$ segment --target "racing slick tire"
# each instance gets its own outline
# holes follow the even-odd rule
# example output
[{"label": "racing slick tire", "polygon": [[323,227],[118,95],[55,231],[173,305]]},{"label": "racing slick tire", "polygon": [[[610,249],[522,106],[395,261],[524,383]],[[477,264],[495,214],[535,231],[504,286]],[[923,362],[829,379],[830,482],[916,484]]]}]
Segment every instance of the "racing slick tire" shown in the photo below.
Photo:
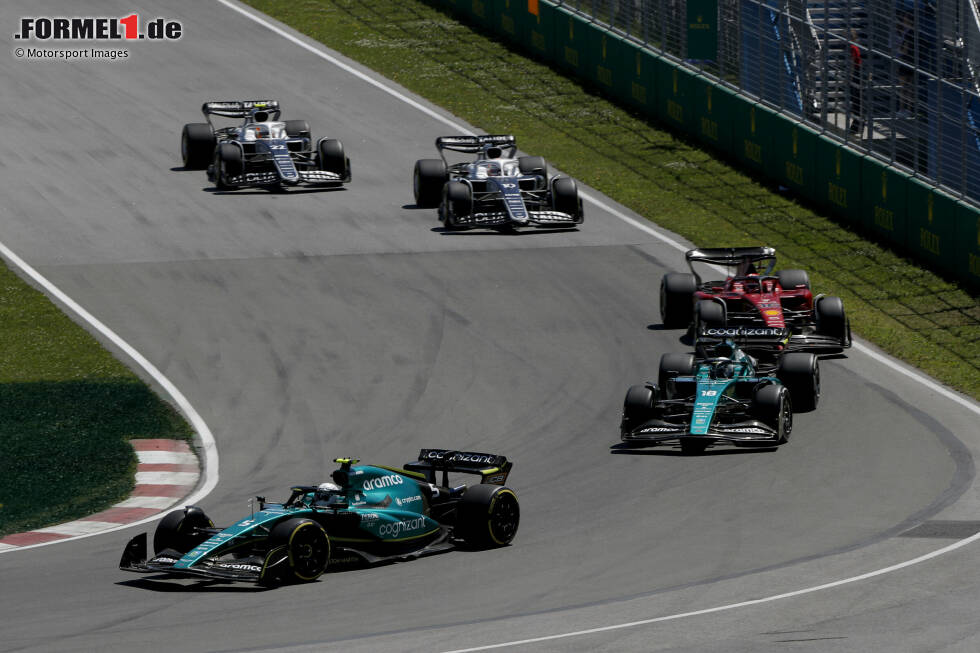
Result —
[{"label": "racing slick tire", "polygon": [[[296,583],[316,580],[327,569],[330,553],[330,544],[328,536],[320,524],[310,519],[293,518],[281,522],[274,526],[269,536],[270,554],[284,546],[285,557],[269,571],[271,578],[264,578],[266,582]],[[267,566],[272,561],[267,560]]]},{"label": "racing slick tire", "polygon": [[424,159],[416,161],[413,173],[413,190],[416,206],[420,208],[432,208],[438,206],[440,203],[444,186],[448,180],[448,175],[446,163],[440,159]]},{"label": "racing slick tire", "polygon": [[241,175],[244,169],[243,156],[241,148],[231,143],[221,143],[215,152],[214,173],[216,186],[220,189],[229,189],[236,188],[236,186],[228,183],[227,177]]},{"label": "racing slick tire", "polygon": [[818,334],[831,337],[839,340],[842,347],[849,347],[851,343],[850,327],[845,313],[842,299],[835,296],[825,296],[817,299],[814,310]]},{"label": "racing slick tire", "polygon": [[769,383],[757,389],[753,396],[753,411],[758,420],[768,425],[777,432],[776,444],[785,444],[788,440],[792,430],[792,403],[790,394],[786,387],[779,384]]},{"label": "racing slick tire", "polygon": [[446,183],[444,189],[444,196],[441,209],[441,216],[447,229],[457,229],[462,227],[456,218],[468,216],[472,211],[473,206],[472,197],[472,188],[467,184],[457,181]]},{"label": "racing slick tire", "polygon": [[552,182],[552,203],[554,210],[560,212],[568,214],[578,218],[582,213],[581,201],[578,194],[577,185],[574,180],[568,177],[557,177]]},{"label": "racing slick tire", "polygon": [[621,423],[621,435],[626,435],[637,427],[655,417],[655,406],[659,398],[660,391],[657,386],[649,385],[634,385],[629,388],[624,401]]},{"label": "racing slick tire", "polygon": [[284,122],[285,132],[289,138],[304,138],[309,140],[311,137],[311,130],[309,124],[306,120],[288,120]]},{"label": "racing slick tire", "polygon": [[321,170],[334,173],[340,176],[342,181],[349,181],[351,177],[350,166],[350,162],[345,153],[343,145],[338,139],[321,139],[317,146],[318,165]]},{"label": "racing slick tire", "polygon": [[663,276],[660,287],[660,312],[663,325],[667,328],[683,328],[689,326],[692,316],[692,297],[697,288],[697,281],[694,275],[689,273],[668,273]]},{"label": "racing slick tire", "polygon": [[673,398],[674,393],[668,391],[670,380],[678,376],[694,376],[696,367],[695,358],[694,354],[684,354],[670,353],[661,355],[659,367],[658,380],[658,384],[661,389],[669,398]]},{"label": "racing slick tire", "polygon": [[153,542],[154,553],[158,554],[168,548],[182,553],[186,553],[210,537],[210,533],[201,533],[196,529],[203,528],[213,528],[213,523],[200,507],[193,506],[170,512],[160,521],[154,533]]},{"label": "racing slick tire", "polygon": [[778,278],[780,286],[785,290],[794,290],[800,288],[810,289],[810,284],[807,271],[798,269],[777,270],[776,275]]},{"label": "racing slick tire", "polygon": [[181,155],[185,169],[206,169],[214,154],[216,140],[210,125],[206,123],[190,123],[183,127],[181,138]]},{"label": "racing slick tire", "polygon": [[816,409],[820,395],[820,381],[819,362],[817,356],[811,353],[797,352],[791,352],[783,355],[779,360],[777,371],[777,376],[788,390],[793,403],[793,407],[796,412],[807,412]]},{"label": "racing slick tire", "polygon": [[504,546],[512,541],[518,529],[520,518],[519,502],[513,490],[504,486],[481,484],[468,487],[457,505],[457,517],[454,534],[470,547],[483,549]]},{"label": "racing slick tire", "polygon": [[724,304],[718,301],[710,300],[699,300],[694,307],[694,322],[695,328],[694,332],[695,338],[702,333],[703,329],[724,327],[727,323],[726,308]]},{"label": "racing slick tire", "polygon": [[539,188],[544,188],[548,180],[548,169],[547,164],[544,158],[539,156],[524,156],[518,158],[519,169],[522,175],[539,175],[542,179],[539,184]]}]

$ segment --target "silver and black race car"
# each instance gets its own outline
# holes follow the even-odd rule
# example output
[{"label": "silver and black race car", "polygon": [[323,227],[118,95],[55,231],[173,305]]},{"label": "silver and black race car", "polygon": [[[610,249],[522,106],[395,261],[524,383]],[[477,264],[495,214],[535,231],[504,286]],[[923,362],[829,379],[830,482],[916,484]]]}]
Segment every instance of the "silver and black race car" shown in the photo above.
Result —
[{"label": "silver and black race car", "polygon": [[[441,158],[417,160],[414,168],[413,185],[416,205],[420,207],[438,207],[439,219],[447,229],[535,227],[554,228],[573,227],[583,222],[584,214],[575,181],[567,176],[549,176],[546,161],[540,156],[516,156],[516,141],[512,135],[481,135],[477,136],[446,136],[437,138],[435,144]],[[475,159],[467,162],[449,163],[445,151],[475,154]]]},{"label": "silver and black race car", "polygon": [[[336,186],[351,180],[350,162],[339,139],[319,138],[314,147],[308,122],[304,120],[280,121],[279,101],[274,100],[254,100],[250,101],[214,101],[203,103],[202,110],[208,122],[186,124],[182,132],[180,152],[186,169],[207,169],[208,177],[220,189],[233,189],[248,186],[280,187],[297,185],[301,183]],[[242,120],[240,124],[218,128],[212,123],[212,116]]]}]

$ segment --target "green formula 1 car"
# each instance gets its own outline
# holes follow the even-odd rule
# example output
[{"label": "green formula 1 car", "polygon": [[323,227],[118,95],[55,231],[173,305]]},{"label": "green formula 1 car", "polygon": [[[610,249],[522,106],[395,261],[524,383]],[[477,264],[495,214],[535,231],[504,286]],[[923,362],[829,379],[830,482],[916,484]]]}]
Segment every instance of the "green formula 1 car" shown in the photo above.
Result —
[{"label": "green formula 1 car", "polygon": [[[119,567],[129,571],[232,581],[249,581],[268,585],[315,580],[331,566],[345,566],[404,560],[457,547],[488,548],[509,545],[517,531],[520,514],[516,493],[503,485],[513,465],[504,456],[437,449],[422,449],[418,459],[400,468],[356,464],[356,459],[336,459],[341,466],[331,474],[332,482],[292,487],[290,497],[282,503],[269,503],[257,496],[259,510],[227,528],[217,528],[199,507],[192,506],[171,512],[160,521],[153,538],[155,555],[147,560],[147,536],[144,532],[128,542]],[[480,484],[450,486],[450,473],[480,475]]]},{"label": "green formula 1 car", "polygon": [[794,405],[800,411],[815,409],[820,395],[819,363],[814,353],[786,352],[774,357],[759,359],[749,355],[730,338],[717,342],[699,342],[697,354],[666,354],[661,358],[658,381],[630,387],[625,399],[621,427],[621,439],[628,445],[641,447],[678,442],[686,454],[702,453],[710,444],[725,443],[740,446],[773,446],[786,443],[792,431]]}]

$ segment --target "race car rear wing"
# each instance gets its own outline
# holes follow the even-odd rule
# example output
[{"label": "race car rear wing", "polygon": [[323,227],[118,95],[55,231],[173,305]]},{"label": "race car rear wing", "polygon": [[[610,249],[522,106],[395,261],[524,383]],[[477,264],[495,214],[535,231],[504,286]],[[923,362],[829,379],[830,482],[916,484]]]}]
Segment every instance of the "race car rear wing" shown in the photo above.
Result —
[{"label": "race car rear wing", "polygon": [[436,483],[436,473],[442,471],[442,486],[448,486],[448,472],[473,474],[480,475],[482,484],[504,485],[513,465],[505,456],[492,454],[440,449],[421,449],[417,460],[404,465],[405,470],[422,473],[430,483]]},{"label": "race car rear wing", "polygon": [[703,248],[688,250],[685,255],[688,265],[701,284],[700,276],[693,266],[694,262],[716,265],[730,266],[739,268],[737,274],[743,275],[751,263],[766,262],[766,268],[763,275],[771,275],[776,262],[776,253],[774,247],[762,247]]},{"label": "race car rear wing", "polygon": [[209,116],[214,115],[231,118],[245,118],[253,109],[262,109],[279,114],[280,110],[278,100],[250,100],[248,101],[213,101],[205,102],[202,106],[202,111],[205,116]]},{"label": "race car rear wing", "polygon": [[448,136],[438,137],[435,142],[436,147],[441,153],[443,149],[466,153],[479,153],[486,145],[494,145],[516,149],[516,138],[512,135],[477,135],[471,136],[468,135],[464,136]]},{"label": "race car rear wing", "polygon": [[708,355],[707,350],[726,341],[731,341],[744,351],[770,351],[775,352],[788,350],[791,340],[792,332],[790,328],[735,326],[706,326],[702,325],[699,332],[695,334],[697,350],[704,351],[704,357]]}]

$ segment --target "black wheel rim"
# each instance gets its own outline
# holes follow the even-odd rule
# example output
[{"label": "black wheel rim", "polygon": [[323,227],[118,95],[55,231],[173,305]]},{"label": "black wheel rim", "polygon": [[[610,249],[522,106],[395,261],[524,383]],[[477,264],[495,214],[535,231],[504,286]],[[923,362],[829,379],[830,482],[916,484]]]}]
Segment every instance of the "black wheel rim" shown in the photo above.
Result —
[{"label": "black wheel rim", "polygon": [[491,508],[491,513],[489,519],[489,527],[492,538],[496,543],[501,545],[509,543],[516,534],[519,523],[519,505],[515,495],[509,489],[498,494]]},{"label": "black wheel rim", "polygon": [[329,553],[329,542],[320,528],[311,523],[299,525],[290,538],[289,553],[291,565],[297,577],[307,580],[311,580],[319,576],[325,569]]}]

